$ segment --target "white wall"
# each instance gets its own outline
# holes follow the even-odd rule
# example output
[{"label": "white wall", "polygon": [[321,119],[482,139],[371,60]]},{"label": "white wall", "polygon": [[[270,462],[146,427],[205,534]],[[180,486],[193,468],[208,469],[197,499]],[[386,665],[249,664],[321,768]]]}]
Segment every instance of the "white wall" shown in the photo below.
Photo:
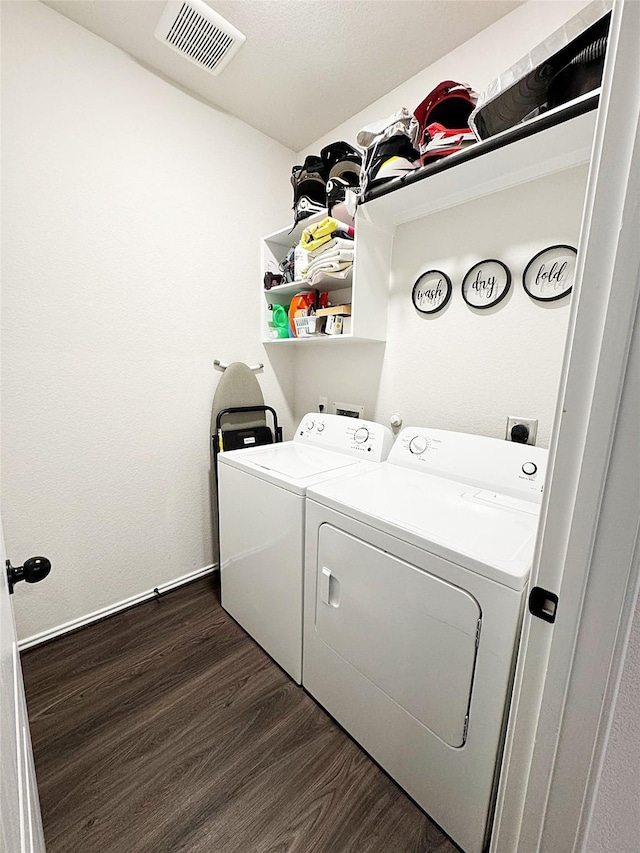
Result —
[{"label": "white wall", "polygon": [[[386,423],[393,411],[402,414],[405,425],[425,425],[504,438],[507,415],[539,418],[538,444],[548,446],[565,340],[569,298],[546,304],[531,301],[521,285],[521,275],[528,260],[540,249],[558,242],[576,245],[587,167],[581,167],[511,190],[427,217],[398,228],[394,242],[386,345],[323,346],[301,351],[296,396],[296,405],[300,412],[313,409],[320,394],[343,402],[364,403],[366,415]],[[499,257],[511,269],[513,280],[509,293],[496,307],[480,311],[470,309],[462,299],[459,286],[468,268],[481,259]],[[443,311],[431,316],[420,315],[412,306],[412,286],[421,273],[434,268],[444,270],[453,281],[453,296]]]},{"label": "white wall", "polygon": [[[212,360],[263,362],[256,286],[260,279],[259,237],[290,216],[292,152],[233,118],[213,110],[148,72],[125,54],[38,2],[2,2],[2,53],[3,515],[8,553],[15,565],[35,553],[49,556],[55,568],[40,587],[18,586],[14,599],[19,634],[23,639],[212,564],[209,482],[209,428],[211,399],[220,374],[213,370]],[[266,400],[277,408],[290,431],[293,390],[290,353],[273,353],[260,379]]]},{"label": "white wall", "polygon": [[[383,419],[398,408],[409,422],[439,418],[439,425],[473,428],[494,435],[511,401],[508,391],[465,422],[467,379],[461,357],[447,375],[456,410],[442,403],[437,414],[429,402],[437,393],[416,395],[414,379],[403,371],[424,357],[425,329],[452,330],[451,352],[455,347],[460,305],[432,324],[406,313],[411,282],[395,265],[388,345],[297,350],[278,348],[259,345],[259,237],[290,221],[291,190],[287,179],[294,154],[229,116],[216,112],[144,70],[128,56],[38,2],[2,2],[3,124],[3,503],[7,543],[14,563],[40,551],[56,564],[45,589],[21,586],[15,602],[20,637],[43,631],[208,565],[212,561],[208,442],[210,400],[219,375],[212,370],[212,358],[266,362],[261,381],[266,400],[279,410],[287,437],[295,421],[325,393],[332,399],[366,403],[367,415]],[[438,80],[455,75],[480,88],[585,3],[528,3],[310,147],[340,138],[352,139],[363,124],[404,104],[415,105]],[[544,345],[552,368],[566,308],[537,308],[537,319],[547,315],[554,345]],[[515,292],[503,316],[478,318],[477,334],[489,333],[490,323],[520,316]],[[545,415],[537,393],[528,396],[544,423]],[[556,378],[548,375],[542,397],[549,396]],[[416,265],[427,261],[427,254],[402,261]],[[572,225],[561,237],[572,242]],[[568,197],[578,194],[575,178]],[[259,179],[250,167],[260,162]],[[494,353],[509,352],[507,342]]]},{"label": "white wall", "polygon": [[620,684],[612,714],[611,724],[584,853],[609,853],[614,849],[619,853],[637,853],[640,834],[640,599],[638,599],[624,661]]},{"label": "white wall", "polygon": [[342,139],[354,145],[358,131],[372,121],[384,118],[404,106],[413,111],[436,85],[444,80],[453,80],[469,84],[478,92],[482,92],[486,87],[587,5],[591,0],[529,0],[457,48],[436,61],[304,149],[298,156],[318,152],[325,144]]},{"label": "white wall", "polygon": [[[640,489],[637,473],[640,456],[637,439],[640,416],[640,306],[636,306],[636,322],[630,344],[628,365],[621,392],[621,402],[613,441],[609,481],[614,482],[620,477],[619,469],[621,464],[631,473],[628,482],[633,492],[625,492],[626,516],[631,522],[628,532],[623,527],[624,510],[616,509],[614,535],[618,541],[632,543],[635,533],[635,550],[629,554],[630,567],[629,577],[635,579],[635,590],[630,583],[627,597],[633,614],[625,637],[626,618],[622,615],[620,657],[612,662],[613,695],[610,706],[605,699],[601,723],[603,730],[603,743],[593,800],[590,805],[583,853],[637,853],[640,846],[640,533],[638,517],[628,512],[628,507],[637,506]],[[624,549],[614,556],[607,552],[607,562],[615,574],[620,575],[625,568]],[[640,251],[636,243],[636,265]],[[631,438],[623,444],[625,434]]]},{"label": "white wall", "polygon": [[[398,229],[394,243],[388,323],[395,334],[390,335],[379,388],[377,416],[388,419],[390,403],[410,422],[504,438],[508,414],[539,419],[537,444],[548,446],[565,340],[569,298],[546,304],[534,302],[522,288],[521,277],[528,260],[541,249],[559,242],[576,246],[586,179],[586,166],[442,212]],[[483,258],[499,258],[512,272],[512,285],[505,299],[491,309],[471,310],[461,298],[460,285],[467,270]],[[434,268],[446,271],[454,284],[452,300],[441,313],[426,317],[415,312],[411,300],[412,285],[421,273]],[[403,396],[398,410],[397,396]]]},{"label": "white wall", "polygon": [[[316,407],[318,396],[365,405],[365,416],[386,422],[392,412],[402,413],[405,425],[420,424],[504,437],[507,414],[539,418],[539,444],[548,445],[568,316],[569,298],[550,305],[534,304],[523,291],[520,277],[528,259],[545,246],[565,242],[576,246],[586,181],[586,167],[440,213],[398,229],[394,243],[386,348],[373,345],[334,349],[329,342],[322,347],[301,348],[296,364],[296,416]],[[389,115],[402,106],[412,109],[443,79],[461,80],[481,90],[587,4],[583,2],[529,2],[520,7],[298,154],[299,159],[340,138],[354,143],[357,131],[369,122]],[[468,267],[488,256],[504,260],[514,275],[511,295],[493,310],[473,313],[462,301],[459,285]],[[416,314],[411,305],[411,287],[420,273],[434,267],[450,273],[454,287],[453,299],[445,311],[428,319]]]}]

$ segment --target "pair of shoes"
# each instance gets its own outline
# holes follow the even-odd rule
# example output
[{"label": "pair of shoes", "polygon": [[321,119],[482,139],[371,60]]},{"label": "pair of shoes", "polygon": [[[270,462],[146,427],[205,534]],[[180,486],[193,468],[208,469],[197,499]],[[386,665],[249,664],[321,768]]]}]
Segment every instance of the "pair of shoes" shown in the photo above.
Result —
[{"label": "pair of shoes", "polygon": [[357,135],[357,143],[366,151],[361,182],[361,197],[369,190],[382,182],[414,170],[419,153],[417,149],[418,121],[407,108],[403,107],[387,118],[373,122],[359,131]]},{"label": "pair of shoes", "polygon": [[308,155],[303,164],[293,167],[291,177],[294,196],[293,200],[294,224],[304,218],[333,206],[344,199],[347,188],[358,189],[362,159],[360,152],[345,142],[340,141],[331,144],[322,149],[320,155]]},{"label": "pair of shoes", "polygon": [[412,113],[404,107],[386,119],[372,123],[358,132],[357,141],[366,151],[361,187],[361,194],[393,178],[400,178],[415,171],[423,165],[441,157],[454,152],[475,141],[475,136],[468,126],[469,116],[477,101],[477,94],[467,85],[448,80],[438,84]]}]

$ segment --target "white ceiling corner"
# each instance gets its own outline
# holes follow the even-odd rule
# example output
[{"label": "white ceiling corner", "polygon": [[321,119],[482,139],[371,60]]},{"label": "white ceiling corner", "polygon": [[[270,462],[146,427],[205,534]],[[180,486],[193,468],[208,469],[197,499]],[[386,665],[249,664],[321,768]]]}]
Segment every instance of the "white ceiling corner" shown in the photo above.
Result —
[{"label": "white ceiling corner", "polygon": [[206,0],[207,4],[246,35],[246,42],[219,77],[213,77],[156,40],[153,33],[165,5],[165,0],[43,0],[50,7],[133,56],[137,61],[213,106],[228,112],[296,152],[301,150],[519,5],[523,0],[323,0]]}]

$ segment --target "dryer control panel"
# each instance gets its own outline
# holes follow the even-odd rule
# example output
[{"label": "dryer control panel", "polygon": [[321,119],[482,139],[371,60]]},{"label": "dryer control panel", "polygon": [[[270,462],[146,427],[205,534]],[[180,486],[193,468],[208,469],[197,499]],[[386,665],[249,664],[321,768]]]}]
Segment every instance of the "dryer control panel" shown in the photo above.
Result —
[{"label": "dryer control panel", "polygon": [[388,463],[423,471],[427,474],[443,477],[494,492],[540,503],[544,484],[548,451],[546,449],[488,437],[422,427],[406,427],[399,433],[388,459]]},{"label": "dryer control panel", "polygon": [[381,462],[387,459],[393,443],[393,436],[389,428],[379,423],[344,416],[321,413],[308,413],[302,419],[295,433],[294,441],[367,459],[374,462]]}]

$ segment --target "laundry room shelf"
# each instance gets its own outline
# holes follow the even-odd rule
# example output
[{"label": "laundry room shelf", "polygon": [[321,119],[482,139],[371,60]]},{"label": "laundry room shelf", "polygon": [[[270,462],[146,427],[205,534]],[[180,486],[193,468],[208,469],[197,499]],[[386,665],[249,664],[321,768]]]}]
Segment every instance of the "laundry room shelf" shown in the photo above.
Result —
[{"label": "laundry room shelf", "polygon": [[[350,276],[343,281],[335,281],[326,275],[312,287],[308,281],[303,280],[262,290],[265,296],[262,302],[262,342],[274,345],[322,343],[385,341],[386,334],[389,276],[393,235],[389,230],[365,220],[357,222],[354,243],[354,261]],[[271,338],[269,322],[271,314],[270,307],[274,305],[288,306],[294,294],[307,290],[330,291],[331,304],[352,304],[351,333],[339,335],[323,335],[298,338]],[[293,230],[289,227],[266,236],[262,242],[262,270],[276,272],[280,262],[291,248],[299,242],[302,232],[307,225],[326,216],[326,211],[303,220]]]},{"label": "laundry room shelf", "polygon": [[596,90],[514,128],[504,131],[424,168],[392,181],[369,194],[359,208],[358,215],[391,229],[399,225],[472,200],[589,162],[593,141],[599,94]]},{"label": "laundry room shelf", "polygon": [[288,300],[299,292],[316,290],[331,292],[337,290],[343,290],[352,286],[352,270],[349,270],[347,275],[343,280],[338,280],[326,274],[319,278],[318,277],[312,285],[309,280],[304,279],[281,285],[278,285],[264,291],[267,302],[273,302],[275,298],[282,297]]},{"label": "laundry room shelf", "polygon": [[322,334],[295,338],[271,339],[263,341],[264,344],[288,345],[303,346],[310,346],[316,344],[325,344],[329,341],[336,345],[340,343],[344,345],[356,343],[375,343],[375,341],[354,336],[351,334],[329,335]]},{"label": "laundry room shelf", "polygon": [[[311,289],[305,281],[273,288],[265,292],[262,309],[262,342],[280,345],[345,340],[364,342],[386,340],[392,248],[396,227],[452,207],[588,163],[591,156],[599,97],[597,90],[507,131],[489,138],[403,177],[392,180],[368,194],[358,208],[355,219],[354,262],[352,280],[342,288],[332,289],[331,300],[334,304],[348,303],[352,305],[351,331],[349,335],[278,339],[269,338],[269,305],[287,305],[296,291]],[[277,271],[278,265],[289,249],[298,243],[303,230],[309,223],[323,219],[326,211],[302,221],[294,229],[286,228],[265,237],[262,242],[263,270]]]},{"label": "laundry room shelf", "polygon": [[280,229],[264,237],[264,242],[274,244],[286,250],[291,247],[299,243],[303,230],[311,224],[320,221],[328,215],[327,209],[300,220],[297,224]]}]

